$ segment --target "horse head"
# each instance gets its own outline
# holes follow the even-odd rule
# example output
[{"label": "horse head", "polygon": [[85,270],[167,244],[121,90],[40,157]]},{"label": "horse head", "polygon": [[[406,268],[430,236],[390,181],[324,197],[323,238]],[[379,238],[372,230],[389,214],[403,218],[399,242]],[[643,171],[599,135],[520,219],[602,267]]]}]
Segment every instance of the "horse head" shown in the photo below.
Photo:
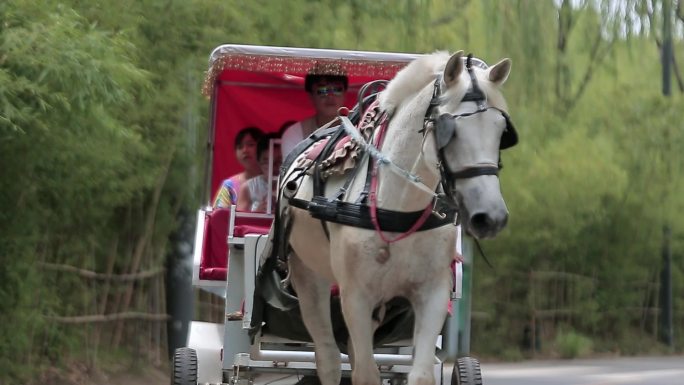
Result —
[{"label": "horse head", "polygon": [[517,143],[517,135],[506,111],[506,103],[498,88],[507,80],[511,67],[511,59],[504,59],[489,68],[481,60],[463,56],[462,50],[450,57],[442,73],[435,82],[435,89],[425,121],[432,123],[439,161],[442,185],[446,194],[457,207],[460,220],[466,231],[476,238],[494,237],[507,223],[508,211],[500,190],[498,174],[500,166],[500,150],[513,146]]}]

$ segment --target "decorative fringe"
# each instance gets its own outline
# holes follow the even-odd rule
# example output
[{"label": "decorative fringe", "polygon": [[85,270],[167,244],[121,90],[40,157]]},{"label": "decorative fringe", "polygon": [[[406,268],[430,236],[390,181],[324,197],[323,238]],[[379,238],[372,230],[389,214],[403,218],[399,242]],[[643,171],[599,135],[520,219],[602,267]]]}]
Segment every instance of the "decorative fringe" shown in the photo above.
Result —
[{"label": "decorative fringe", "polygon": [[254,72],[279,73],[285,73],[303,77],[309,70],[313,68],[326,74],[336,75],[359,76],[390,79],[408,63],[402,62],[385,62],[351,59],[321,59],[302,57],[284,57],[227,53],[211,63],[210,68],[206,71],[202,92],[206,97],[210,97],[215,83],[224,70],[238,70]]}]

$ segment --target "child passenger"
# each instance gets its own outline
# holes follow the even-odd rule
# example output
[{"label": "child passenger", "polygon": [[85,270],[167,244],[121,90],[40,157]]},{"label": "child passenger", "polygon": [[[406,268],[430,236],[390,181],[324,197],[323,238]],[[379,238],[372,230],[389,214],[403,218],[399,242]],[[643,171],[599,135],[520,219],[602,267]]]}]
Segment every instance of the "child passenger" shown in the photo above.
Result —
[{"label": "child passenger", "polygon": [[261,173],[261,169],[258,163],[256,149],[258,143],[264,135],[263,131],[257,127],[245,127],[237,133],[234,144],[235,156],[244,170],[226,179],[222,182],[220,187],[216,194],[213,204],[213,208],[227,208],[234,204],[237,204],[239,191],[244,184],[248,181]]},{"label": "child passenger", "polygon": [[272,209],[275,205],[277,180],[280,167],[282,160],[281,148],[279,143],[274,143],[273,150],[273,161],[272,170],[273,174],[272,181],[273,185],[269,187],[268,184],[269,159],[269,142],[276,137],[269,135],[265,135],[257,144],[256,156],[261,170],[261,174],[247,181],[240,188],[236,210],[240,211],[267,212],[268,189],[272,190]]}]

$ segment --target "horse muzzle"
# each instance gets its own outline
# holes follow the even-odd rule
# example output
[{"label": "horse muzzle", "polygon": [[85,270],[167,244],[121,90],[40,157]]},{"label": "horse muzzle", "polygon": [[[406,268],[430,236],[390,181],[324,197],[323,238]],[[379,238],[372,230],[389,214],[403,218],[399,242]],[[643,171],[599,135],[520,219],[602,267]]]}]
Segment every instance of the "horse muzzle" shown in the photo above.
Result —
[{"label": "horse muzzle", "polygon": [[506,225],[508,221],[508,210],[499,188],[498,178],[495,176],[483,176],[481,177],[458,181],[452,193],[458,204],[460,222],[466,232],[477,239],[491,238],[497,235]]},{"label": "horse muzzle", "polygon": [[503,211],[489,212],[476,212],[473,214],[466,217],[467,219],[464,224],[467,233],[476,238],[479,239],[491,238],[495,236],[506,226],[508,219],[508,212],[504,209]]}]

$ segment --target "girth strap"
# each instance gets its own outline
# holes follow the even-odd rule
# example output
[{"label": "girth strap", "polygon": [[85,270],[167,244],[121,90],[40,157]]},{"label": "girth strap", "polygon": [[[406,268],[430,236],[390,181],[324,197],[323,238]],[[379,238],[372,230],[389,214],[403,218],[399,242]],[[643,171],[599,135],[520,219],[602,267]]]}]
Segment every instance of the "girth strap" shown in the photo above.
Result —
[{"label": "girth strap", "polygon": [[[294,198],[289,199],[290,205],[308,211],[314,218],[335,223],[367,229],[374,229],[371,218],[369,206],[336,200],[329,200],[321,196],[315,197],[310,201]],[[382,231],[391,232],[407,232],[421,216],[425,210],[410,212],[400,212],[377,208],[377,215]],[[454,223],[456,214],[455,210],[449,210],[444,218],[439,218],[431,214],[425,222],[417,231],[423,231],[437,228]]]}]

